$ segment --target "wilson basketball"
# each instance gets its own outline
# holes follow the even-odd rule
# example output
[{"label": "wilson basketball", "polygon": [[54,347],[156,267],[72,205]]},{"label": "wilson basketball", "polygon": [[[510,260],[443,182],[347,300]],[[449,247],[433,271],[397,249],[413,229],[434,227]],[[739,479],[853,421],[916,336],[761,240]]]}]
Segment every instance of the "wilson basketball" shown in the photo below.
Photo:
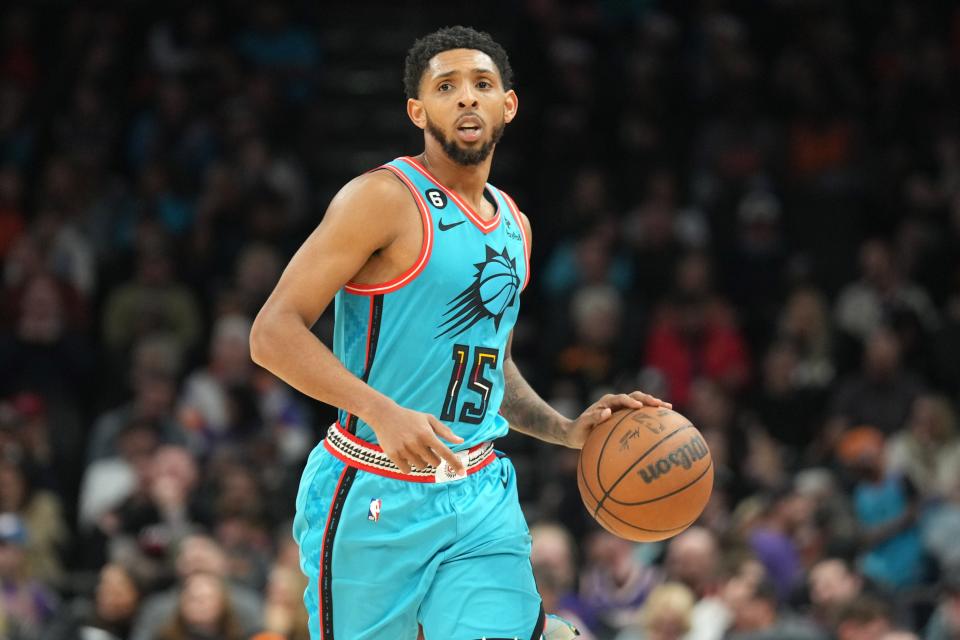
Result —
[{"label": "wilson basketball", "polygon": [[607,420],[594,428],[581,451],[578,467],[578,485],[584,504],[591,514],[605,529],[623,538],[643,542],[662,540],[682,532],[698,518],[710,497],[713,485],[712,459],[704,438],[686,417],[669,409],[653,407],[618,410]]}]

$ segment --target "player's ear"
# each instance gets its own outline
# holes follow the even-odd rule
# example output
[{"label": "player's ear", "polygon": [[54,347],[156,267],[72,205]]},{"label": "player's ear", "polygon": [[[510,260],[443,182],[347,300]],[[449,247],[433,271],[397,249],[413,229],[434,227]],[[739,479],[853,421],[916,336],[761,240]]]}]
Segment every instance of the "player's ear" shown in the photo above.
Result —
[{"label": "player's ear", "polygon": [[411,97],[407,102],[407,114],[411,121],[420,129],[425,129],[427,125],[427,116],[422,102]]},{"label": "player's ear", "polygon": [[514,90],[510,89],[505,94],[505,99],[504,122],[509,123],[513,120],[516,115],[518,108],[518,98]]}]

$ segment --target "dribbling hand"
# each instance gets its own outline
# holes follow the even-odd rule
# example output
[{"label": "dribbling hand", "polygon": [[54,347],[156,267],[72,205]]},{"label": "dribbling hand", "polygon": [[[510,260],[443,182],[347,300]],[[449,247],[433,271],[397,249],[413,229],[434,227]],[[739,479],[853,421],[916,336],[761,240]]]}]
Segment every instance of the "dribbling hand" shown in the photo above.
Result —
[{"label": "dribbling hand", "polygon": [[389,416],[377,421],[380,426],[370,425],[377,436],[379,445],[387,456],[396,464],[403,473],[410,473],[413,466],[421,469],[431,466],[438,467],[443,459],[459,474],[466,472],[463,463],[439,438],[455,444],[463,443],[463,439],[458,436],[446,425],[432,415],[398,407]]},{"label": "dribbling hand", "polygon": [[662,407],[672,410],[672,404],[640,391],[635,391],[629,394],[606,394],[588,408],[568,426],[565,441],[566,446],[579,449],[583,447],[591,430],[597,425],[608,419],[616,411],[622,409],[638,409],[645,406]]}]

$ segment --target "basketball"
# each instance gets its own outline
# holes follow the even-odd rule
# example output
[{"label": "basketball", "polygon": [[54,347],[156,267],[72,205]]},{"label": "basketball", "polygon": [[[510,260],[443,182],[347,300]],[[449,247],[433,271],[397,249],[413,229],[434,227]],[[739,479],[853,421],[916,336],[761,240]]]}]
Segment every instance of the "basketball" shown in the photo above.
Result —
[{"label": "basketball", "polygon": [[713,485],[712,459],[704,438],[689,420],[677,412],[661,407],[619,410],[592,430],[580,454],[578,466],[578,486],[585,506],[598,523],[617,536],[639,542],[652,542],[672,537],[689,527],[701,514],[710,496]]}]

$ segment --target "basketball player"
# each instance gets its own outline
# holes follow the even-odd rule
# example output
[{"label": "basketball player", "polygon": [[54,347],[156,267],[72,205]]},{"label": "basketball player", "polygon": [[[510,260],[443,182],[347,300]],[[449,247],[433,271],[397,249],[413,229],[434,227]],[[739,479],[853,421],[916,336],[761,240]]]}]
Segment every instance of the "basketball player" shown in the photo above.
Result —
[{"label": "basketball player", "polygon": [[[311,454],[301,480],[294,531],[310,583],[305,596],[313,638],[327,640],[415,640],[421,624],[426,640],[573,637],[544,630],[545,618],[529,562],[530,539],[518,501],[513,465],[493,449],[493,441],[512,428],[549,442],[580,449],[590,429],[620,407],[670,406],[644,393],[605,396],[572,422],[554,411],[526,383],[511,359],[510,346],[521,291],[529,279],[530,224],[510,197],[487,182],[495,146],[519,107],[507,54],[486,34],[455,26],[432,33],[413,44],[406,61],[407,115],[424,133],[424,153],[398,158],[349,182],[333,199],[322,221],[296,253],[254,323],[250,344],[254,360],[304,393],[339,408],[339,419]],[[333,352],[316,339],[310,329],[332,299],[336,303]]]}]

